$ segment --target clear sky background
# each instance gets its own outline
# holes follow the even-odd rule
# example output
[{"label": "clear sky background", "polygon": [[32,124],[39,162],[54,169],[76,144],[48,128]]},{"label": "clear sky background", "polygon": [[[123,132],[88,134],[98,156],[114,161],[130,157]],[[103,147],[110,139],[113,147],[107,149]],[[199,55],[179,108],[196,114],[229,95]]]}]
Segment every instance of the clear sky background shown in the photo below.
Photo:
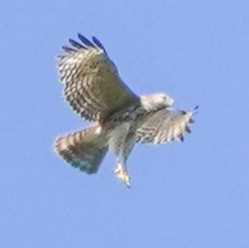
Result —
[{"label": "clear sky background", "polygon": [[[135,1],[57,0],[51,1],[1,0],[0,7],[1,54],[0,59],[0,152],[1,156],[0,177],[0,248],[75,248],[124,247],[217,248],[249,248],[249,148],[248,144],[249,110],[249,2],[230,0],[190,1],[140,0]],[[127,162],[132,179],[132,188],[128,189],[113,176],[115,161],[112,155],[107,156],[97,175],[89,176],[70,167],[53,153],[53,141],[57,135],[89,125],[74,114],[63,100],[57,76],[55,56],[61,52],[60,46],[68,44],[67,38],[76,38],[78,31],[87,37],[94,35],[103,43],[112,59],[116,64],[124,81],[138,94],[162,91],[167,92],[174,98],[176,107],[188,109],[200,104],[200,110],[192,127],[192,134],[187,136],[184,143],[177,142],[159,146],[138,145]]]}]

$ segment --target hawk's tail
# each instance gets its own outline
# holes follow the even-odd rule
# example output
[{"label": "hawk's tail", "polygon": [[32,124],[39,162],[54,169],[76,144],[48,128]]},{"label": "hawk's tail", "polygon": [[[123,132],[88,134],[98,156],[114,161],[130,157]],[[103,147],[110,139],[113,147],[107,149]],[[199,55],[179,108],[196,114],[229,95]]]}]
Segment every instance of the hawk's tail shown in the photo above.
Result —
[{"label": "hawk's tail", "polygon": [[89,174],[96,173],[98,169],[108,150],[107,137],[106,133],[102,133],[99,126],[94,126],[89,128],[64,135],[65,136],[60,136],[56,139],[55,144],[55,151],[67,161],[70,164],[76,168],[78,168],[83,171]]}]

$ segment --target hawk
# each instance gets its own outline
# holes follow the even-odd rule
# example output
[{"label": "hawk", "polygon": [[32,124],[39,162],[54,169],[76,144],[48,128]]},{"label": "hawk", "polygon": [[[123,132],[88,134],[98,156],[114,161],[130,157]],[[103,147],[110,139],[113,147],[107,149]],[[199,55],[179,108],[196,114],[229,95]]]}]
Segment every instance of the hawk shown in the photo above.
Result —
[{"label": "hawk", "polygon": [[71,47],[65,46],[62,47],[65,52],[63,55],[58,56],[59,63],[58,68],[60,80],[63,85],[63,91],[65,99],[76,113],[81,117],[87,120],[96,122],[88,128],[60,136],[55,140],[55,150],[63,159],[74,167],[89,174],[96,173],[107,152],[110,151],[116,156],[117,166],[114,171],[115,175],[129,187],[130,185],[130,177],[126,165],[127,159],[136,143],[152,143],[157,144],[166,143],[175,140],[184,141],[183,135],[190,132],[189,124],[193,122],[192,116],[196,111],[197,107],[192,110],[188,111],[179,110],[172,107],[174,101],[169,95],[161,93],[139,96],[132,91],[122,80],[115,65],[110,59],[102,43],[94,36],[91,41],[78,33],[79,42],[69,39]]}]

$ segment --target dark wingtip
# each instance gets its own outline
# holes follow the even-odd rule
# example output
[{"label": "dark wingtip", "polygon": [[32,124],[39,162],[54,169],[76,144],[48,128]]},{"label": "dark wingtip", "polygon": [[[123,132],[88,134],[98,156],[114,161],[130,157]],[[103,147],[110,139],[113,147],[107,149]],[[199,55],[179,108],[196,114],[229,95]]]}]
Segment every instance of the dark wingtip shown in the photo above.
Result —
[{"label": "dark wingtip", "polygon": [[81,44],[72,39],[69,39],[69,41],[73,47],[77,48],[78,49],[83,49],[81,48],[85,49],[85,47]]},{"label": "dark wingtip", "polygon": [[183,142],[184,142],[184,136],[181,134],[179,137],[180,141]]},{"label": "dark wingtip", "polygon": [[191,130],[187,124],[185,128],[185,129],[187,133],[191,133]]},{"label": "dark wingtip", "polygon": [[194,123],[195,122],[191,117],[189,120],[189,123]]},{"label": "dark wingtip", "polygon": [[62,49],[66,52],[76,52],[76,50],[72,48],[66,46],[62,46]]},{"label": "dark wingtip", "polygon": [[78,34],[78,38],[87,46],[89,46],[94,47],[94,46],[91,41],[90,41],[85,37],[79,33]]},{"label": "dark wingtip", "polygon": [[92,39],[95,44],[100,48],[105,51],[105,49],[102,43],[94,36],[92,36]]},{"label": "dark wingtip", "polygon": [[199,107],[199,105],[195,106],[195,108],[193,109],[193,113],[194,115],[198,113]]}]

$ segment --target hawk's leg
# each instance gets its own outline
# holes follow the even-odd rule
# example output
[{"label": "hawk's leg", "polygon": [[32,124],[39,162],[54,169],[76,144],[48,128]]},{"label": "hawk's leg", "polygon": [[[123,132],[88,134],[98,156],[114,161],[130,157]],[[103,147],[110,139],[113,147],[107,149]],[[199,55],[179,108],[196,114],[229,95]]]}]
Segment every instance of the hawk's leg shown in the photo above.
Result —
[{"label": "hawk's leg", "polygon": [[119,179],[125,183],[127,187],[130,187],[130,177],[126,168],[126,166],[125,166],[121,163],[118,162],[118,164],[115,170],[114,171],[114,172],[118,179]]},{"label": "hawk's leg", "polygon": [[120,147],[119,156],[118,154],[117,163],[117,167],[114,171],[115,175],[122,181],[126,184],[127,187],[130,187],[130,177],[128,171],[126,167],[126,162],[128,157],[134,146],[136,141],[136,137],[134,132],[129,132],[124,141],[124,142]]}]

